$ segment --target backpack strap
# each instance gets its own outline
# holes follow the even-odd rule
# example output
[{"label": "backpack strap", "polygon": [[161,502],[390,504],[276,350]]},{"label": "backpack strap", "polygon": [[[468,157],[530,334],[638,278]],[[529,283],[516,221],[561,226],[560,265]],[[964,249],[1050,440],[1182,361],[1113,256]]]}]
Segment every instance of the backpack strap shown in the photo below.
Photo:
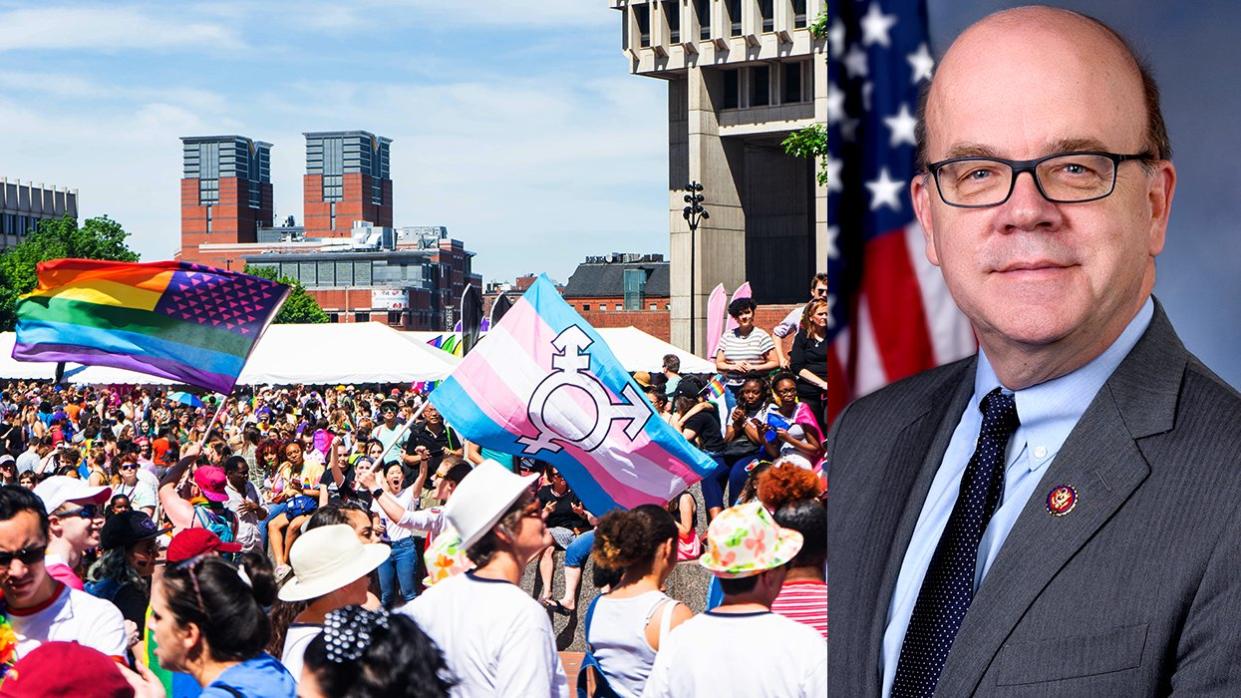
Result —
[{"label": "backpack strap", "polygon": [[215,683],[210,686],[213,688],[217,688],[226,692],[235,698],[246,698],[244,694],[238,689],[230,685],[221,683]]}]

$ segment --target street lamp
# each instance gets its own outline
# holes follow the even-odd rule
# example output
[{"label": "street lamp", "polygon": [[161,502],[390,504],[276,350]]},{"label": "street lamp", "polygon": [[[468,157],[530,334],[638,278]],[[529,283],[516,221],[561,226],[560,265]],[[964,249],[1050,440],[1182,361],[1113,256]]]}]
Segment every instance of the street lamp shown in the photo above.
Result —
[{"label": "street lamp", "polygon": [[689,315],[690,335],[690,344],[691,352],[696,354],[695,309],[694,305],[695,285],[696,251],[696,232],[702,220],[709,219],[709,212],[701,205],[705,198],[702,193],[704,187],[700,182],[692,181],[685,187],[687,192],[684,196],[684,201],[687,205],[683,208],[683,218],[687,221],[690,231],[690,246],[691,250],[690,269]]}]

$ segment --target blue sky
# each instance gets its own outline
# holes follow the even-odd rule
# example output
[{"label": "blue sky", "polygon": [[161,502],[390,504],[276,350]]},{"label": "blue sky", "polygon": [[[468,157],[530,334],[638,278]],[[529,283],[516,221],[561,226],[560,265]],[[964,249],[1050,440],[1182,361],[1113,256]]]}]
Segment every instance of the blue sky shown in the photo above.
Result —
[{"label": "blue sky", "polygon": [[79,189],[82,217],[107,214],[124,224],[143,259],[169,258],[179,245],[180,136],[236,133],[272,143],[276,216],[301,215],[305,130],[362,129],[391,138],[396,225],[443,225],[477,254],[474,268],[493,280],[542,270],[563,281],[584,256],[615,251],[667,252],[667,92],[661,81],[629,75],[620,47],[620,15],[603,0],[338,2],[224,2],[209,3],[0,3],[0,176]]}]

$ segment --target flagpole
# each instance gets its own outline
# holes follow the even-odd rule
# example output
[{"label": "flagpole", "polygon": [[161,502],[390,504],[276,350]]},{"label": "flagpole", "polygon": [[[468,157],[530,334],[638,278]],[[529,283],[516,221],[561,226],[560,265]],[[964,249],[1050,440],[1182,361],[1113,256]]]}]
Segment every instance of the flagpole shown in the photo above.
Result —
[{"label": "flagpole", "polygon": [[201,452],[208,438],[212,427],[222,411],[227,402],[229,396],[216,393],[221,398],[220,403],[212,417],[211,421],[206,426],[202,436],[198,443],[198,451]]}]

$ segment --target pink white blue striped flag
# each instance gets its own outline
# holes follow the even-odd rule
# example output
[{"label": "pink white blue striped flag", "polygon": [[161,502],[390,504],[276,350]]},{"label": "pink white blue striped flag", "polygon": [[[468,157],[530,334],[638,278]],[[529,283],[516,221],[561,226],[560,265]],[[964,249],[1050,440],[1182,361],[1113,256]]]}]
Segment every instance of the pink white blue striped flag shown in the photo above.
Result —
[{"label": "pink white blue striped flag", "polygon": [[663,504],[713,470],[716,463],[660,418],[597,332],[562,300],[551,281],[543,274],[430,396],[431,402],[461,435],[489,449],[547,461],[556,466],[588,510],[597,515],[618,507],[627,509],[645,503]]}]

